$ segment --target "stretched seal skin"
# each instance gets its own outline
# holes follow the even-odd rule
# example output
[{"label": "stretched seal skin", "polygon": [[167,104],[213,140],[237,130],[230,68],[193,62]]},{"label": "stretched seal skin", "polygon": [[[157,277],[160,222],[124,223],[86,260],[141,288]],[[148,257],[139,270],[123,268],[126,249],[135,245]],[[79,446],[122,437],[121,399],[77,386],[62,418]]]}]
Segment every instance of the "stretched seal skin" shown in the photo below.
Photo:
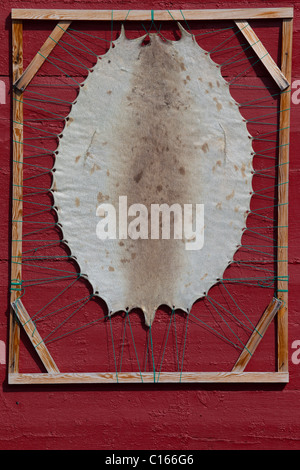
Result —
[{"label": "stretched seal skin", "polygon": [[[100,58],[81,88],[76,102],[73,106],[58,146],[54,169],[52,190],[64,238],[78,264],[80,271],[90,281],[95,294],[104,299],[111,314],[120,310],[139,308],[143,310],[146,324],[151,325],[158,307],[163,304],[186,311],[222,277],[240,242],[250,204],[251,192],[252,149],[251,140],[236,103],[230,95],[229,88],[216,65],[196,42],[193,36],[181,28],[180,41],[166,41],[154,33],[146,45],[143,37],[132,40],[127,39],[123,28],[119,38],[105,55]],[[174,226],[179,213],[170,211],[170,239],[151,239],[151,208],[153,204],[180,205],[183,222],[184,204],[205,204],[204,247],[200,250],[186,250],[187,244],[194,242],[185,236],[184,225],[182,238],[174,239]],[[127,209],[134,204],[143,204],[147,209],[147,215],[127,216],[128,227],[136,222],[136,233],[142,228],[138,223],[148,225],[148,238],[135,239],[117,234],[115,239],[99,240],[96,235],[96,227],[99,220],[95,210],[103,203],[110,203],[116,210],[116,226],[125,213],[119,213],[119,196],[127,196]]]}]

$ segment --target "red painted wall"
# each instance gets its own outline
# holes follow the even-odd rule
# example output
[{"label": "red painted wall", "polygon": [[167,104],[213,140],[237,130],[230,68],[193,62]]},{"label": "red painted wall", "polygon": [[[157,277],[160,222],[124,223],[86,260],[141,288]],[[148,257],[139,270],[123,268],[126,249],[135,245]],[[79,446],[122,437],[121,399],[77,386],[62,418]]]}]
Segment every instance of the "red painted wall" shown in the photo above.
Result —
[{"label": "red painted wall", "polygon": [[[11,98],[9,93],[11,73],[10,68],[10,8],[68,8],[117,9],[150,8],[154,9],[201,8],[201,2],[186,2],[182,4],[163,2],[115,2],[93,1],[82,2],[71,0],[66,2],[58,1],[2,2],[0,17],[1,61],[0,78],[5,84],[5,93],[0,88],[1,164],[0,173],[1,201],[0,231],[1,235],[0,344],[0,449],[130,449],[171,450],[234,449],[299,449],[300,431],[299,397],[300,393],[300,366],[292,361],[293,343],[300,339],[300,328],[298,314],[300,303],[298,294],[300,281],[299,258],[299,185],[300,167],[297,150],[300,143],[298,101],[297,89],[300,78],[299,51],[300,2],[246,2],[234,1],[223,3],[207,1],[203,6],[207,8],[294,6],[293,77],[294,86],[292,103],[289,226],[289,275],[289,357],[290,381],[286,386],[272,385],[156,385],[60,386],[8,386],[6,365],[8,336],[7,325],[9,306],[10,207],[9,202],[11,178],[10,127]],[[85,365],[84,356],[88,348],[78,343],[78,350],[72,351],[74,362],[84,370]],[[30,50],[25,49],[25,57],[31,57],[37,50],[31,36]]]}]

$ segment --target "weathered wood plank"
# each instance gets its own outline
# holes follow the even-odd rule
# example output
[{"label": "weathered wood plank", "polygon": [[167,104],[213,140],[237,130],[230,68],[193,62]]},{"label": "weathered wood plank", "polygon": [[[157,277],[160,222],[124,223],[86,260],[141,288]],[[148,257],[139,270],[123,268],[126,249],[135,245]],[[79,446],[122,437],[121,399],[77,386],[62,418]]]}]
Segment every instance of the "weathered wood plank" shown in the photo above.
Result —
[{"label": "weathered wood plank", "polygon": [[231,372],[243,372],[263,337],[269,326],[282,304],[280,300],[273,298],[266,310],[264,312],[243,350],[235,364]]},{"label": "weathered wood plank", "polygon": [[[287,309],[288,299],[288,208],[289,152],[290,116],[291,98],[290,87],[281,94],[280,104],[279,141],[278,180],[278,229],[277,274],[278,278],[277,287],[278,298],[283,301],[283,305],[278,313],[278,372],[288,372],[288,311]],[[282,37],[282,61],[281,68],[287,79],[291,82],[292,42],[293,24],[293,20],[283,20]]]},{"label": "weathered wood plank", "polygon": [[169,20],[173,18],[178,21],[183,20],[183,14],[186,21],[195,20],[212,20],[245,19],[276,18],[293,18],[293,8],[287,7],[285,8],[258,8],[224,9],[207,9],[199,10],[195,9],[187,10],[168,10],[152,10],[135,10],[84,10],[52,9],[12,9],[12,19],[52,20],[106,20],[110,21],[112,18],[117,21],[145,21],[150,20],[154,17],[155,20]]},{"label": "weathered wood plank", "polygon": [[21,299],[17,299],[12,305],[12,307],[17,317],[25,331],[32,344],[35,349],[48,373],[59,373],[59,370],[54,361],[51,355],[41,337],[37,329],[35,323],[31,319],[26,309],[23,304]]},{"label": "weathered wood plank", "polygon": [[[22,220],[23,212],[23,144],[23,95],[18,92],[13,92],[12,130],[13,148],[13,162],[12,169],[13,173],[12,182],[12,225],[11,234],[12,238],[11,251],[12,260],[11,265],[11,303],[20,297],[21,293],[22,268],[21,264],[22,258],[22,224],[15,221]],[[23,25],[21,20],[13,20],[12,25],[12,68],[13,80],[17,80],[21,75],[23,71]],[[18,372],[19,368],[19,353],[20,331],[19,325],[12,309],[10,315],[9,365],[9,372]]]},{"label": "weathered wood plank", "polygon": [[[76,373],[42,374],[11,374],[9,378],[9,384],[60,384],[107,383],[154,383],[153,374],[144,372],[128,373],[123,372],[116,375],[116,373]],[[289,379],[288,373],[268,372],[244,372],[240,373],[226,372],[183,372],[182,374],[176,373],[161,372],[159,376],[159,383],[253,383],[287,383]]]},{"label": "weathered wood plank", "polygon": [[290,84],[286,77],[279,68],[260,40],[247,21],[237,20],[236,19],[235,23],[240,30],[243,35],[246,39],[251,47],[255,52],[281,90],[285,90]]},{"label": "weathered wood plank", "polygon": [[19,90],[23,92],[36,74],[47,58],[70,25],[72,21],[59,21],[54,29],[41,48],[34,57],[24,72],[14,83],[14,88]]}]

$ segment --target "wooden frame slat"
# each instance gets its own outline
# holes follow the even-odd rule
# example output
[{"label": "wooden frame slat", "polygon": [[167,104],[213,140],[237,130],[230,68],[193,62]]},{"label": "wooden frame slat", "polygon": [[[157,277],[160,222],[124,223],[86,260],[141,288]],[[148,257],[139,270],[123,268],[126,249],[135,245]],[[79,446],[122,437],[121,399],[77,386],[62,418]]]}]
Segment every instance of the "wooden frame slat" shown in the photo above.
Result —
[{"label": "wooden frame slat", "polygon": [[260,40],[247,21],[237,20],[236,19],[235,23],[239,29],[259,58],[281,90],[285,90],[290,84],[286,77],[279,68]]},{"label": "wooden frame slat", "polygon": [[[145,372],[127,373],[110,373],[69,373],[51,374],[47,373],[41,374],[31,374],[27,373],[17,374],[10,374],[9,379],[9,384],[69,384],[81,384],[94,383],[105,384],[117,382],[121,384],[130,383],[154,383],[154,374]],[[189,383],[279,383],[287,383],[289,379],[288,373],[270,372],[199,372],[183,372],[182,374],[176,373],[161,372],[158,379],[155,383],[178,383],[182,384]]]},{"label": "wooden frame slat", "polygon": [[269,326],[282,304],[283,302],[274,297],[265,311],[262,316],[250,337],[242,352],[239,357],[232,370],[232,372],[243,372],[262,339]]},{"label": "wooden frame slat", "polygon": [[40,358],[44,366],[48,373],[58,373],[60,372],[37,329],[35,324],[30,317],[26,309],[23,304],[21,299],[17,299],[16,301],[12,303],[12,307],[18,319],[25,331],[28,337]]},{"label": "wooden frame slat", "polygon": [[[278,370],[284,372],[288,370],[288,312],[287,308],[288,302],[288,202],[289,162],[289,146],[290,124],[291,90],[291,86],[285,92],[281,94],[280,102],[279,143],[278,178],[278,224],[277,273],[278,277],[277,288],[278,298],[282,300],[283,304],[278,313]],[[288,20],[284,19],[282,27],[282,48],[281,67],[283,72],[289,81],[291,80],[292,44],[293,20]]]},{"label": "wooden frame slat", "polygon": [[72,21],[59,21],[58,23],[39,51],[34,57],[22,75],[14,82],[14,88],[24,92],[26,88],[47,58],[70,25]]},{"label": "wooden frame slat", "polygon": [[287,7],[285,8],[255,8],[233,9],[210,9],[165,10],[75,10],[53,9],[12,9],[12,19],[52,20],[66,20],[97,21],[101,20],[108,21],[113,18],[116,21],[145,21],[154,19],[161,21],[174,19],[178,21],[187,20],[187,21],[196,20],[226,20],[274,18],[293,18],[293,7]]},{"label": "wooden frame slat", "polygon": [[[10,297],[11,303],[20,297],[21,293],[22,271],[22,228],[23,206],[23,95],[14,90],[12,94],[13,100],[12,104],[13,110],[12,120],[13,158],[12,202],[12,220],[11,235],[12,239],[11,256],[11,292]],[[12,20],[12,72],[14,81],[20,77],[23,71],[23,24],[21,20]],[[18,372],[19,368],[19,352],[20,330],[17,319],[12,309],[10,310],[10,330],[9,353],[9,372]]]},{"label": "wooden frame slat", "polygon": [[[60,373],[53,359],[42,341],[33,342],[40,338],[20,298],[22,294],[22,235],[23,197],[23,97],[22,93],[41,65],[36,56],[23,74],[23,31],[22,20],[56,20],[65,24],[54,28],[55,33],[63,34],[72,20],[91,20],[122,21],[126,19],[130,21],[162,20],[235,20],[240,27],[242,19],[247,26],[242,31],[248,30],[247,37],[249,43],[251,30],[246,23],[250,19],[282,19],[282,59],[281,70],[272,65],[270,72],[274,79],[283,80],[279,86],[284,87],[284,81],[291,82],[292,21],[293,15],[293,8],[248,8],[242,9],[146,11],[142,10],[60,10],[12,9],[13,78],[14,87],[13,96],[13,176],[11,298],[9,359],[8,381],[10,384],[73,383],[128,383],[155,382],[155,374],[146,372],[122,373]],[[277,306],[269,306],[256,329],[250,337],[247,348],[242,354],[231,372],[188,372],[177,373],[160,372],[158,382],[189,383],[195,382],[202,383],[287,383],[289,379],[288,368],[287,281],[288,272],[287,251],[288,199],[288,171],[290,107],[290,85],[281,95],[280,106],[278,193],[278,281],[277,285],[278,299],[273,299]],[[279,303],[278,317],[278,372],[244,372],[245,364],[251,357],[248,351],[254,352],[260,340],[257,330],[262,334],[274,315]],[[16,306],[22,310],[22,323],[36,350],[41,345],[39,352],[48,373],[27,374],[19,373],[19,352],[20,328],[16,313]],[[50,42],[57,44],[49,37],[40,52],[46,58],[51,51]],[[262,59],[261,50],[256,49],[258,56]]]}]

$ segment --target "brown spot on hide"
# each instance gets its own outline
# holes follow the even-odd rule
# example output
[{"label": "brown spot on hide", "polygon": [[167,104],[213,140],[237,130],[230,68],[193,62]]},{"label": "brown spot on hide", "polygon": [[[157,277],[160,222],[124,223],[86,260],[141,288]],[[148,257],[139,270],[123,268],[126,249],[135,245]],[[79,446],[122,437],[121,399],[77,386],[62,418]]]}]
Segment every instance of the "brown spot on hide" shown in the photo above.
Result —
[{"label": "brown spot on hide", "polygon": [[103,195],[102,192],[98,192],[97,199],[98,204],[100,204],[109,199],[109,196],[107,195]]},{"label": "brown spot on hide", "polygon": [[230,194],[226,196],[226,200],[228,200],[232,199],[233,195],[234,197],[235,191],[233,190]]},{"label": "brown spot on hide", "polygon": [[208,143],[207,142],[201,146],[201,150],[202,149],[204,153],[208,153],[207,152],[209,149]]},{"label": "brown spot on hide", "polygon": [[216,104],[217,109],[219,112],[222,108],[222,104],[218,101],[216,97],[213,98]]},{"label": "brown spot on hide", "polygon": [[143,173],[142,169],[139,173],[134,176],[134,181],[137,183],[139,183],[140,179],[141,180]]},{"label": "brown spot on hide", "polygon": [[90,170],[90,174],[92,174],[96,171],[100,170],[102,168],[97,164],[95,162]]}]

